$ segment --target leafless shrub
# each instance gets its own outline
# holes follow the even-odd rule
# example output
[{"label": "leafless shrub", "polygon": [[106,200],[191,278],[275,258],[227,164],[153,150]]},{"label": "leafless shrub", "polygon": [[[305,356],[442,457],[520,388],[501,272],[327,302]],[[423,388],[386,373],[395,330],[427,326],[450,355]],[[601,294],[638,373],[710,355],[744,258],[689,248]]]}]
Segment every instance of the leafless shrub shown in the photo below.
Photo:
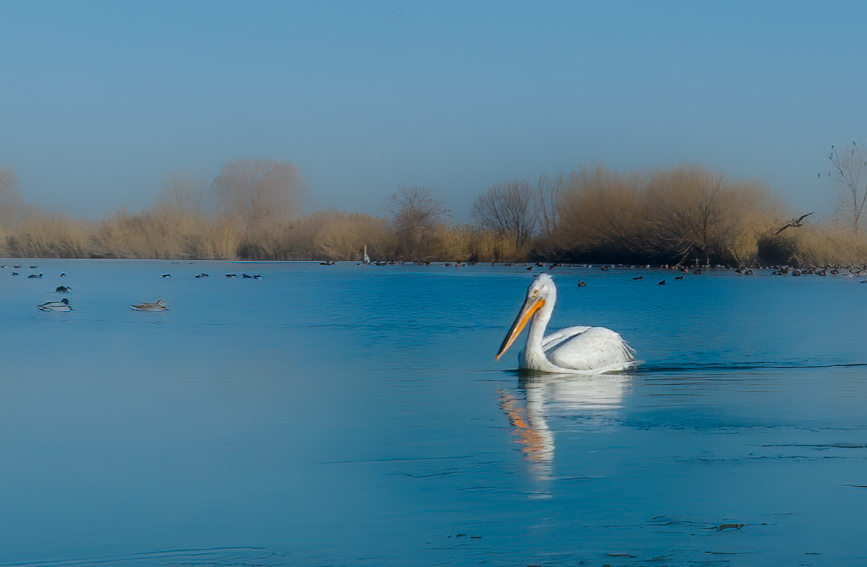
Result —
[{"label": "leafless shrub", "polygon": [[441,201],[433,197],[433,189],[429,187],[401,187],[388,199],[387,208],[393,217],[389,222],[389,228],[395,236],[395,247],[393,254],[399,260],[429,260],[436,254],[438,245],[436,239],[435,230],[450,213],[443,205]]},{"label": "leafless shrub", "polygon": [[758,239],[768,228],[779,207],[766,188],[759,183],[728,183],[724,176],[699,167],[683,167],[659,172],[620,174],[601,166],[583,168],[565,177],[565,183],[560,183],[557,223],[537,243],[537,249],[558,250],[567,257],[610,261],[675,263],[694,259],[741,264],[756,261]]},{"label": "leafless shrub", "polygon": [[528,243],[533,234],[537,221],[535,193],[529,182],[522,180],[514,180],[493,185],[484,193],[478,197],[473,206],[472,216],[479,228],[493,232],[500,236],[513,239],[517,248]]},{"label": "leafless shrub", "polygon": [[640,176],[634,175],[622,175],[614,173],[602,166],[583,168],[567,177],[561,196],[557,234],[561,247],[579,254],[606,251],[606,255],[626,255],[640,253],[645,245],[646,228],[642,215]]},{"label": "leafless shrub", "polygon": [[553,176],[545,174],[538,179],[536,191],[536,212],[538,233],[534,243],[534,247],[540,255],[547,257],[554,257],[558,256],[563,247],[560,241],[560,213],[568,182],[567,176],[560,174]]},{"label": "leafless shrub", "polygon": [[691,258],[729,262],[755,255],[758,234],[764,230],[775,207],[768,190],[759,183],[727,183],[724,175],[711,172],[701,167],[682,167],[654,174],[644,193],[645,218],[648,224],[648,243],[657,254],[674,256],[680,261]]},{"label": "leafless shrub", "polygon": [[237,160],[226,165],[219,176],[211,184],[220,212],[235,221],[241,231],[255,237],[260,233],[270,231],[287,223],[300,212],[300,201],[303,191],[303,183],[297,169],[293,164],[271,160]]},{"label": "leafless shrub", "polygon": [[165,209],[180,218],[195,220],[204,220],[207,215],[205,207],[206,191],[206,186],[204,181],[185,174],[176,174],[169,177],[164,184],[163,189],[157,199],[157,206]]}]

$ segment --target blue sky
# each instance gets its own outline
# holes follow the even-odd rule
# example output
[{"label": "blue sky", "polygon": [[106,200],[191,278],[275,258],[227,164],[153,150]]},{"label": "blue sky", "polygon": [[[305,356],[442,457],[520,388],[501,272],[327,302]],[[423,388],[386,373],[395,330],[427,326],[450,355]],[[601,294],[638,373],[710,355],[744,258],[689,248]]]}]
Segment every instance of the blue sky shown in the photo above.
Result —
[{"label": "blue sky", "polygon": [[816,172],[828,172],[828,147],[867,137],[867,75],[865,71],[867,2],[449,2],[374,1],[345,2],[93,1],[57,2],[0,0],[0,166],[16,171],[25,200],[49,209],[97,219],[124,205],[133,212],[151,206],[168,176],[183,172],[211,181],[226,163],[245,157],[294,162],[309,188],[308,210],[330,208],[384,214],[383,201],[401,185],[430,185],[459,222],[467,221],[474,199],[495,182],[569,171],[599,162],[619,171],[701,164],[734,178],[763,180],[790,203],[794,212],[833,213],[833,189]]}]

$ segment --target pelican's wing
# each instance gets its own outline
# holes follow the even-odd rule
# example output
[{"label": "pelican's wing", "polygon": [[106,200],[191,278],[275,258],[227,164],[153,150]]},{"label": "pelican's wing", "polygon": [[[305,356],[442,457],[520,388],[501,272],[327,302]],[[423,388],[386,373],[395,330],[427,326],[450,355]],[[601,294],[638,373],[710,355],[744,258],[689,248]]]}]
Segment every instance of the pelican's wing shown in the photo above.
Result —
[{"label": "pelican's wing", "polygon": [[601,372],[619,370],[626,368],[634,361],[634,351],[617,333],[606,328],[598,327],[573,327],[556,333],[552,336],[564,334],[558,341],[551,341],[543,345],[546,357],[554,364],[563,368],[578,370],[591,370]]},{"label": "pelican's wing", "polygon": [[543,338],[542,343],[542,348],[546,351],[551,348],[555,347],[564,341],[582,333],[592,328],[588,326],[575,326],[558,330]]}]

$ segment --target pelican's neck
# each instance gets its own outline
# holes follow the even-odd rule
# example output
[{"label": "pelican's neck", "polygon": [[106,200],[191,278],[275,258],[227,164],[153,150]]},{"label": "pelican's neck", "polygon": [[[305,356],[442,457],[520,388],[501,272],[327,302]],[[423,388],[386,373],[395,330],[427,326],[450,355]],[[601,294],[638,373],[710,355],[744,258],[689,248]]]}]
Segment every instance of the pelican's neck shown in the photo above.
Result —
[{"label": "pelican's neck", "polygon": [[542,344],[546,329],[552,315],[554,304],[556,300],[556,294],[546,299],[544,304],[533,316],[530,322],[527,341],[526,349],[528,356],[533,355],[537,355],[544,358],[544,352],[542,348]]}]

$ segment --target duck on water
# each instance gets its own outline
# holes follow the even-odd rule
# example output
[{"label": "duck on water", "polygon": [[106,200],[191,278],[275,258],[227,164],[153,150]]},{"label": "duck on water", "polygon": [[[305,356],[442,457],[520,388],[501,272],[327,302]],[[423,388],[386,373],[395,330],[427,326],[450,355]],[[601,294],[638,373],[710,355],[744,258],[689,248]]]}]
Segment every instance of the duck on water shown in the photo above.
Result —
[{"label": "duck on water", "polygon": [[67,298],[64,298],[59,301],[51,301],[43,303],[37,306],[39,310],[44,311],[72,311],[72,309]]},{"label": "duck on water", "polygon": [[159,299],[155,302],[149,302],[130,305],[131,310],[150,312],[162,312],[168,310],[168,306],[164,299]]}]

